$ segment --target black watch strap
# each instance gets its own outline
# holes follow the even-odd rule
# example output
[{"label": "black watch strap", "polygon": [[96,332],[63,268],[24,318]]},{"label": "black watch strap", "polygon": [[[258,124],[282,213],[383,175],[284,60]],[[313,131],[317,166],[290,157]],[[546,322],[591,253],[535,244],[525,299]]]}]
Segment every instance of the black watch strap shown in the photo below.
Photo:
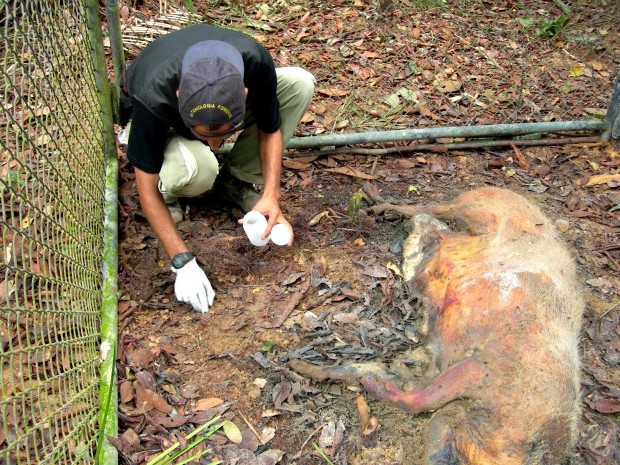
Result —
[{"label": "black watch strap", "polygon": [[184,252],[177,254],[173,257],[171,261],[172,265],[175,269],[179,269],[186,265],[189,262],[194,258],[193,254],[190,252]]}]

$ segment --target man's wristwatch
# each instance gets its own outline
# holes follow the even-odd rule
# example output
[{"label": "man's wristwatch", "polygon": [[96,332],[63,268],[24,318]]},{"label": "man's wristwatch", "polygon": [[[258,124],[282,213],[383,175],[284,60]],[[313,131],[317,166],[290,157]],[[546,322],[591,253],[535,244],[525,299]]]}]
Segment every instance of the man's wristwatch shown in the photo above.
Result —
[{"label": "man's wristwatch", "polygon": [[172,257],[171,263],[173,267],[174,268],[178,270],[184,266],[194,258],[193,254],[190,252],[184,252],[176,254],[173,258]]}]

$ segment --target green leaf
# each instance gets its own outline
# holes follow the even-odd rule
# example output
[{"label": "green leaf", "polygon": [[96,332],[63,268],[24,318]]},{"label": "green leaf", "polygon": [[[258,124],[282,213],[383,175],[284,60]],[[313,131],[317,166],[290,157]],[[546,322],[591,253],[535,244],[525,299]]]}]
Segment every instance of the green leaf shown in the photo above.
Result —
[{"label": "green leaf", "polygon": [[528,28],[532,26],[536,23],[536,20],[533,18],[529,17],[527,18],[519,18],[517,21],[523,26]]},{"label": "green leaf", "polygon": [[272,9],[269,5],[265,3],[258,6],[258,10],[266,16],[270,15],[272,13]]},{"label": "green leaf", "polygon": [[400,104],[400,98],[398,93],[393,93],[384,100],[385,104],[386,103],[393,108],[397,108]]},{"label": "green leaf", "polygon": [[261,346],[261,351],[265,352],[269,352],[273,347],[277,345],[277,342],[275,341],[265,341]]},{"label": "green leaf", "polygon": [[242,441],[242,434],[238,427],[231,421],[227,420],[223,424],[223,431],[230,441],[236,444],[240,444]]},{"label": "green leaf", "polygon": [[540,179],[535,179],[528,185],[528,190],[538,193],[544,193],[547,189],[547,188],[542,182]]},{"label": "green leaf", "polygon": [[406,100],[415,103],[418,101],[417,96],[414,92],[409,89],[405,88],[400,88],[397,93]]},{"label": "green leaf", "polygon": [[359,215],[361,204],[363,197],[362,193],[359,191],[353,194],[349,201],[348,208],[348,212],[351,217],[353,221],[357,222],[359,219]]},{"label": "green leaf", "polygon": [[559,92],[564,93],[562,94],[567,94],[571,92],[572,91],[569,85],[563,85],[559,88]]},{"label": "green leaf", "polygon": [[186,7],[190,13],[195,13],[195,8],[192,0],[184,0]]},{"label": "green leaf", "polygon": [[559,17],[554,20],[545,20],[538,34],[538,37],[543,38],[552,38],[559,34],[568,24],[571,18],[566,14],[562,13]]},{"label": "green leaf", "polygon": [[422,194],[421,193],[418,187],[414,185],[409,185],[408,188],[408,193],[415,192],[418,196]]}]

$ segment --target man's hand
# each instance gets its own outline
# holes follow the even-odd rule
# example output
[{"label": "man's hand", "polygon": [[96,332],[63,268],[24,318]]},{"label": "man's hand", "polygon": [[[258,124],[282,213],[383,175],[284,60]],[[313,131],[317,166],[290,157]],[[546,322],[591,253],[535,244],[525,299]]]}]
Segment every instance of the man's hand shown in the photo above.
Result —
[{"label": "man's hand", "polygon": [[191,304],[194,309],[206,313],[213,304],[215,293],[205,273],[198,265],[195,258],[179,269],[172,268],[172,271],[176,273],[175,287],[175,292],[177,299],[181,302],[186,302]]},{"label": "man's hand", "polygon": [[[291,231],[291,237],[289,243],[286,245],[291,245],[294,239],[292,227],[285,218],[281,210],[277,201],[263,196],[256,204],[253,209],[254,210],[258,211],[268,218],[268,222],[267,227],[262,235],[262,239],[268,237],[271,233],[272,228],[277,224],[283,224]],[[237,223],[242,224],[244,220],[240,219]]]}]

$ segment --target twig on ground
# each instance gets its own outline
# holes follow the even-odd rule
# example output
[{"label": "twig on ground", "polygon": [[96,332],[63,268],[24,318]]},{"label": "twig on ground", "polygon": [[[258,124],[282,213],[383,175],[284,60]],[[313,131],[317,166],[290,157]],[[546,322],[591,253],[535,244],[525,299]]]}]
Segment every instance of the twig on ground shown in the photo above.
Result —
[{"label": "twig on ground", "polygon": [[260,435],[249,421],[241,411],[239,411],[239,413],[242,418],[245,422],[248,427],[256,437],[259,441],[261,445],[264,445],[265,443],[262,438],[262,435]]},{"label": "twig on ground", "polygon": [[324,427],[321,425],[312,432],[300,447],[300,453],[301,453],[312,437]]}]

